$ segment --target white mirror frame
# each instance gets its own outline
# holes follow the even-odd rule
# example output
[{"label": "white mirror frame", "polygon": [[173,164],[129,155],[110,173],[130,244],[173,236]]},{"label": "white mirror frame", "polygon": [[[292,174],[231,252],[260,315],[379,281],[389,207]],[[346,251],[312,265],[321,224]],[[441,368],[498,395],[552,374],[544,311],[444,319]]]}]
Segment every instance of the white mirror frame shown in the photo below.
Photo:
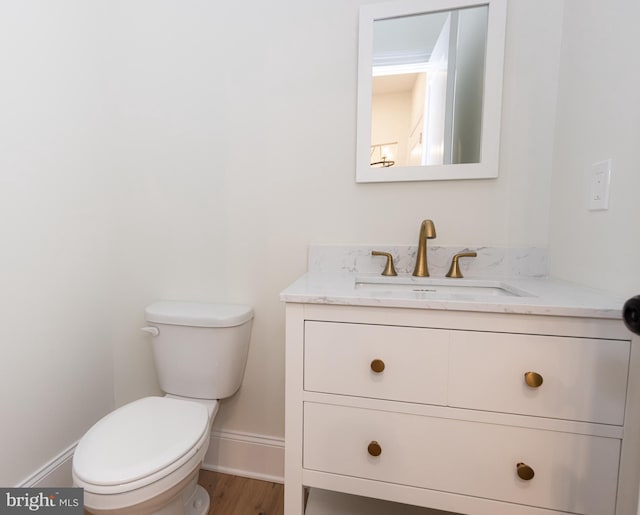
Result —
[{"label": "white mirror frame", "polygon": [[[506,0],[481,0],[473,4],[466,0],[402,0],[361,6],[360,11],[358,77],[357,127],[356,150],[356,179],[357,183],[496,178],[498,174],[503,71],[506,18]],[[376,20],[483,5],[489,6],[482,120],[481,162],[475,163],[377,168],[370,167],[371,136],[373,25]]]}]

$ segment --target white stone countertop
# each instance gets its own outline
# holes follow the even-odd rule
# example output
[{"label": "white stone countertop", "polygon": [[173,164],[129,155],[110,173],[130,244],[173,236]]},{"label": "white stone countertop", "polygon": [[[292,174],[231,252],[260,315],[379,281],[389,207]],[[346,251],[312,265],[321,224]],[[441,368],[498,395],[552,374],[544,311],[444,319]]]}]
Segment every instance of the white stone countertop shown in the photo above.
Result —
[{"label": "white stone countertop", "polygon": [[[440,277],[428,278],[416,278],[408,274],[400,274],[396,277],[387,278],[379,274],[348,272],[308,272],[280,293],[280,299],[286,302],[301,303],[386,307],[505,313],[621,319],[624,298],[602,291],[550,278],[453,279]],[[464,293],[458,293],[457,289],[465,289]],[[457,288],[455,293],[451,292],[453,287]]]}]

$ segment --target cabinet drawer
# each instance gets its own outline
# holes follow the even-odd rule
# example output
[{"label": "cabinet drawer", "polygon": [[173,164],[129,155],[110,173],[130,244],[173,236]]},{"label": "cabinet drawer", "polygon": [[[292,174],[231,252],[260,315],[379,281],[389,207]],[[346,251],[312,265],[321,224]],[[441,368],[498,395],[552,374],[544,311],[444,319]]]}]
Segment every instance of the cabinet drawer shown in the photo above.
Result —
[{"label": "cabinet drawer", "polygon": [[[304,403],[304,435],[303,466],[307,469],[468,495],[568,512],[593,515],[609,515],[614,513],[616,494],[620,440],[607,438],[397,413],[314,403]],[[517,464],[523,462],[534,470],[534,478],[525,481],[517,475]],[[371,441],[379,443],[381,454],[375,458],[367,451]]]},{"label": "cabinet drawer", "polygon": [[446,405],[449,331],[409,327],[306,321],[305,326],[304,361],[304,386],[306,390],[312,391],[411,402]]},{"label": "cabinet drawer", "polygon": [[[458,407],[618,425],[623,425],[630,349],[630,342],[625,341],[477,332],[453,331],[451,337],[449,389],[449,405]],[[542,384],[536,387],[527,385],[524,378],[526,372],[536,372],[542,379]]]}]

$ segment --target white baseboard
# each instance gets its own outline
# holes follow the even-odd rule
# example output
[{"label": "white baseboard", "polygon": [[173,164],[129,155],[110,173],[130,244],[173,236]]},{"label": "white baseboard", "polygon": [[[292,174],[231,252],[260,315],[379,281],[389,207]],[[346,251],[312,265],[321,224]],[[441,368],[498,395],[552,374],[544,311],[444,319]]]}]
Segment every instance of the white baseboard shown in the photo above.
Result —
[{"label": "white baseboard", "polygon": [[59,488],[72,487],[72,459],[77,443],[76,442],[63,451],[26,479],[16,486],[23,488],[37,487],[40,488]]},{"label": "white baseboard", "polygon": [[202,469],[267,481],[280,483],[284,483],[284,439],[246,433],[230,431],[213,431],[210,446],[204,460]]},{"label": "white baseboard", "polygon": [[[284,439],[263,436],[246,433],[226,431],[213,431],[208,451],[204,458],[203,469],[267,481],[283,483],[284,467]],[[51,487],[72,487],[72,459],[77,443],[77,441],[16,486],[21,488],[38,487],[42,488]]]}]

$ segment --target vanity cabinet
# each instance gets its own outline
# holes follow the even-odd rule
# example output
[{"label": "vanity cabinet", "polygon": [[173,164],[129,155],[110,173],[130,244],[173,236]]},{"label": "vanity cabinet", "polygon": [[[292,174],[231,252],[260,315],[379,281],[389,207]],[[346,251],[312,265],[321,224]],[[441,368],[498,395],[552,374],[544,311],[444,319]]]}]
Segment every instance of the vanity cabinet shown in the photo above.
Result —
[{"label": "vanity cabinet", "polygon": [[630,372],[636,371],[636,352],[622,322],[610,319],[287,303],[286,381],[285,515],[303,514],[303,487],[312,487],[417,505],[456,513],[521,515],[544,514],[635,515],[638,483],[637,462],[638,428],[632,404],[637,401],[635,381]]}]

